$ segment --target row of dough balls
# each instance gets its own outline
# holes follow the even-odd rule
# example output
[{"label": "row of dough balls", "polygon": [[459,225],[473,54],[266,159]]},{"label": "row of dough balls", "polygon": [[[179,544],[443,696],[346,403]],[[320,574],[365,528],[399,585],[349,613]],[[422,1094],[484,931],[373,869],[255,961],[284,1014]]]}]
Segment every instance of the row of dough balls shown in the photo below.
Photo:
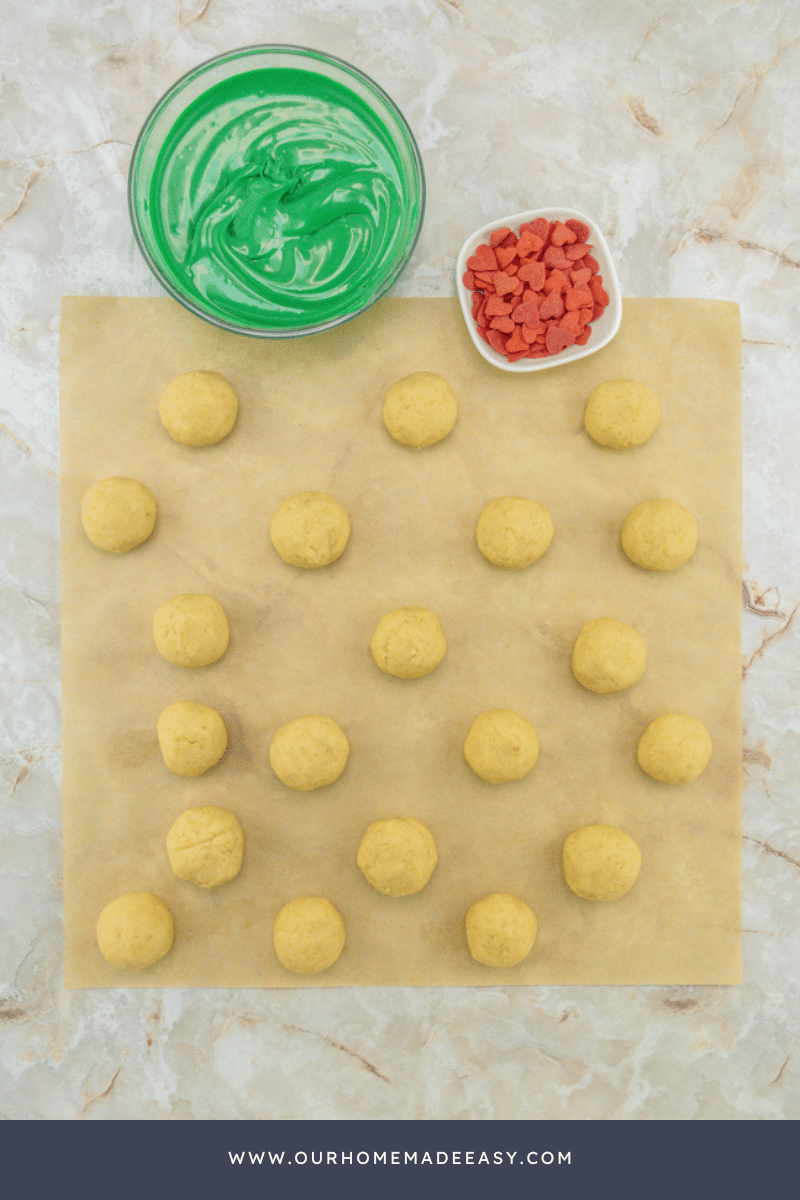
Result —
[{"label": "row of dough balls", "polygon": [[[231,432],[238,413],[238,398],[228,382],[219,372],[203,370],[181,375],[170,383],[159,400],[158,409],[162,424],[174,440],[191,447],[205,447],[218,443]],[[398,381],[386,391],[383,406],[384,424],[393,438],[406,446],[422,448],[435,444],[452,431],[457,415],[457,403],[451,388],[441,376],[430,372],[417,372]]]},{"label": "row of dough balls", "polygon": [[[296,718],[278,729],[271,741],[268,757],[273,772],[284,785],[296,791],[312,791],[335,782],[341,776],[349,759],[349,744],[345,733],[334,719],[320,714]],[[540,751],[536,729],[527,719],[510,709],[493,709],[478,715],[465,738],[463,750],[467,763],[479,778],[496,785],[521,779],[533,769]],[[179,776],[194,778],[203,774],[220,761],[227,748],[227,732],[223,719],[215,709],[199,702],[182,700],[167,706],[157,720],[157,737],[165,766]],[[706,727],[699,719],[682,713],[667,713],[656,718],[646,727],[637,744],[636,758],[641,769],[653,779],[670,785],[693,782],[706,768],[712,753],[712,742]]]},{"label": "row of dough balls", "polygon": [[[191,447],[205,447],[218,443],[231,432],[238,413],[238,399],[233,388],[219,372],[200,370],[183,374],[170,383],[159,400],[158,410],[163,426],[174,440]],[[387,390],[383,404],[383,417],[386,428],[393,438],[404,445],[423,448],[441,440],[453,429],[457,415],[457,403],[451,388],[441,376],[430,372],[417,372],[398,381]]]},{"label": "row of dough balls", "polygon": [[[229,638],[229,625],[223,608],[215,598],[204,594],[186,594],[169,599],[157,611],[153,620],[153,635],[157,650],[172,664],[189,668],[203,667],[215,662],[225,653]],[[574,677],[588,690],[602,694],[623,690],[635,684],[645,672],[647,656],[644,640],[633,627],[614,618],[602,617],[588,622],[583,626],[574,646],[571,660]],[[407,680],[418,679],[432,672],[446,656],[446,641],[439,620],[433,612],[420,606],[406,606],[387,613],[380,619],[369,644],[373,660],[384,673]]]},{"label": "row of dough balls", "polygon": [[[188,446],[203,447],[218,443],[231,432],[238,413],[238,400],[233,388],[221,374],[215,371],[201,370],[183,374],[170,383],[159,400],[158,409],[162,424],[173,439]],[[383,401],[383,420],[388,431],[396,441],[413,448],[426,448],[439,442],[450,433],[456,422],[458,410],[456,398],[450,386],[442,376],[432,372],[422,371],[410,374],[389,387]],[[660,421],[660,406],[655,392],[645,384],[629,380],[612,380],[602,384],[591,393],[585,412],[585,429],[598,444],[623,450],[643,444],[653,433]]]},{"label": "row of dough balls", "polygon": [[[409,447],[426,448],[439,442],[451,432],[457,417],[457,401],[447,381],[436,373],[421,371],[408,376],[392,385],[386,393],[383,410],[384,422],[394,439]],[[654,432],[660,422],[660,404],[653,389],[638,381],[626,380],[611,380],[600,385],[590,394],[585,411],[584,424],[587,432],[596,443],[614,449],[628,449],[644,444]]]},{"label": "row of dough balls", "polygon": [[[337,561],[347,545],[351,529],[348,515],[342,504],[323,492],[301,492],[285,500],[274,515],[270,529],[271,540],[283,562],[302,569],[318,569]],[[125,553],[147,540],[153,532],[157,513],[157,502],[147,487],[138,481],[127,477],[108,477],[89,488],[81,501],[81,520],[88,539],[98,548],[115,553]],[[481,513],[476,530],[477,545],[486,559],[503,569],[524,569],[540,559],[553,541],[554,527],[550,512],[536,500],[505,495],[490,502]],[[675,570],[694,554],[698,539],[697,522],[690,512],[672,499],[653,499],[637,504],[626,517],[621,530],[621,544],[628,558],[640,568],[663,572]]]},{"label": "row of dough balls", "polygon": [[[386,896],[395,898],[416,894],[428,884],[438,860],[434,839],[425,825],[410,816],[376,821],[368,827],[357,852],[356,863],[371,886]],[[220,807],[187,809],[178,819],[167,834],[167,852],[176,877],[207,889],[230,881],[242,868],[243,834],[235,815]],[[638,844],[622,830],[602,824],[582,827],[570,834],[562,849],[562,865],[566,884],[580,898],[603,902],[621,898],[634,886],[642,863]],[[167,906],[151,893],[129,893],[119,896],[101,911],[96,928],[98,948],[110,966],[125,969],[139,969],[153,966],[169,952],[174,938],[174,921]],[[317,974],[331,966],[341,955],[346,939],[344,919],[331,902],[323,897],[304,895],[283,906],[274,920],[273,938],[276,955],[286,970],[305,975]],[[508,893],[493,893],[474,902],[465,915],[467,945],[474,960],[490,967],[513,967],[530,954],[538,931],[537,918],[525,902]]]},{"label": "row of dough balls", "polygon": [[[281,505],[271,523],[270,534],[274,547],[284,562],[298,568],[315,569],[329,565],[340,557],[349,539],[350,523],[347,512],[340,503],[326,493],[304,492],[291,497]],[[555,536],[551,514],[543,505],[529,498],[502,496],[487,504],[480,515],[476,529],[477,545],[486,559],[501,568],[519,570],[530,566],[545,554]],[[675,570],[689,560],[696,550],[698,535],[697,521],[688,510],[674,500],[660,498],[641,502],[628,513],[621,528],[621,544],[629,560],[644,569],[663,572]]]}]

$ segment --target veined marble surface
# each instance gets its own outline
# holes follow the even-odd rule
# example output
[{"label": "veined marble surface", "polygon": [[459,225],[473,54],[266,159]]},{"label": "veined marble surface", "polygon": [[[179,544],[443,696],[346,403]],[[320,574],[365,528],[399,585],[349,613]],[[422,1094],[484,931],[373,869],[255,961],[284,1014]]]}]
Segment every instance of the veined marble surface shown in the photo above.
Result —
[{"label": "veined marble surface", "polygon": [[[3,0],[0,182],[1,468],[0,690],[0,1117],[44,1119],[374,1118],[797,1119],[800,1114],[800,617],[798,370],[800,235],[800,9],[794,0],[577,0],[567,5],[528,0],[149,0]],[[741,304],[744,342],[745,501],[744,986],[728,988],[488,988],[484,990],[170,991],[64,992],[61,942],[58,605],[58,332],[62,294],[160,295],[135,246],[126,210],[126,171],[134,137],[153,103],[182,72],[218,52],[256,42],[287,42],[323,49],[351,61],[376,79],[400,105],[419,140],[427,172],[428,206],[422,239],[397,292],[407,295],[454,295],[453,260],[467,232],[501,214],[559,203],[592,213],[609,238],[624,294],[726,298]]]}]

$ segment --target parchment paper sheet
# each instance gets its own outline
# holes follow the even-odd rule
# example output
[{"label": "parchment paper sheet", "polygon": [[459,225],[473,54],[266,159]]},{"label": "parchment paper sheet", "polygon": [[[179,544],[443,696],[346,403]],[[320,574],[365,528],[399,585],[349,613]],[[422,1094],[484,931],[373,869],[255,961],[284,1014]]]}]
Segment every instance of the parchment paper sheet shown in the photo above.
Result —
[{"label": "parchment paper sheet", "polygon": [[[500,983],[734,983],[740,981],[741,573],[740,325],[737,305],[705,300],[627,300],[620,333],[607,348],[575,364],[520,377],[494,369],[474,352],[454,299],[388,299],[334,332],[305,339],[265,342],[219,332],[167,299],[66,298],[61,329],[64,848],[67,985],[72,988],[134,986],[494,985]],[[245,832],[245,860],[239,878],[209,893],[173,877],[164,835],[182,809],[208,803],[234,810]],[[360,837],[371,820],[408,813],[429,825],[440,860],[427,889],[394,901],[371,890],[354,863]],[[563,883],[559,850],[572,829],[595,821],[619,825],[643,848],[642,874],[627,897],[606,905],[580,900]],[[283,499],[302,490],[327,490],[346,506],[353,524],[350,544],[334,566],[309,573],[282,564],[269,542],[269,521]],[[163,898],[175,917],[175,947],[159,965],[138,974],[115,971],[98,954],[93,931],[101,908],[120,893],[148,889]],[[240,417],[230,437],[214,448],[190,449],[171,441],[157,418],[159,393],[176,374],[201,368],[221,370],[240,396]],[[349,736],[351,760],[338,782],[310,794],[295,793],[278,783],[267,762],[268,743],[279,725],[312,712],[331,715]],[[153,538],[126,556],[102,553],[85,539],[78,516],[81,496],[92,483],[108,475],[133,475],[154,492],[160,511]],[[171,666],[154,649],[151,618],[163,600],[182,592],[208,592],[221,601],[232,625],[229,650],[219,663],[195,672]],[[304,893],[328,896],[344,916],[349,940],[339,961],[319,977],[298,977],[280,967],[272,946],[272,919],[283,903]],[[422,452],[391,440],[380,417],[384,390],[395,379],[420,369],[443,373],[459,397],[459,421],[447,440]],[[551,511],[557,533],[547,555],[522,573],[494,568],[478,552],[473,531],[484,504],[503,493],[536,498]],[[608,615],[634,625],[647,643],[648,670],[632,689],[603,697],[584,691],[570,673],[570,650],[583,623]],[[701,540],[693,561],[664,576],[633,567],[618,545],[621,522],[636,502],[672,497],[697,515]],[[464,736],[480,711],[508,706],[532,720],[542,744],[538,763],[525,779],[497,787],[478,780],[462,758]],[[581,426],[586,397],[609,378],[635,378],[654,386],[662,403],[662,424],[645,446],[625,453],[595,446]],[[469,903],[494,890],[524,898],[539,917],[539,937],[527,961],[498,972],[471,961],[462,924]],[[416,682],[387,677],[372,663],[368,641],[384,612],[409,603],[431,608],[441,621],[449,649],[437,671]],[[156,744],[156,719],[163,708],[177,699],[197,699],[220,710],[229,731],[229,750],[220,765],[195,781],[167,771]],[[702,718],[715,744],[710,766],[694,783],[676,788],[650,781],[634,760],[638,737],[652,718],[673,710]]]}]

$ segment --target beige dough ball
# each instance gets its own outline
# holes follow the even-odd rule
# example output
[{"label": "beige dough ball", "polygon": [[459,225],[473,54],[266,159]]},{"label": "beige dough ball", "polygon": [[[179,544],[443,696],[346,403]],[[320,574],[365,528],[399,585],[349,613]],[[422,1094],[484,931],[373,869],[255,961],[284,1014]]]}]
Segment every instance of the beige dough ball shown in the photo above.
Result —
[{"label": "beige dough ball", "polygon": [[168,832],[166,842],[168,855],[173,872],[180,879],[193,883],[202,888],[216,887],[234,878],[240,871],[243,852],[243,833],[237,818],[225,808],[209,806],[188,809],[178,817]]},{"label": "beige dough ball", "polygon": [[629,891],[637,879],[641,864],[641,852],[635,841],[622,831],[612,826],[600,824],[579,828],[567,838],[563,848],[563,867],[566,883],[575,894],[588,900],[603,901],[618,899]]},{"label": "beige dough ball", "polygon": [[642,769],[653,778],[661,782],[675,784],[691,782],[699,776],[708,764],[712,751],[712,743],[706,727],[698,719],[682,714],[661,715],[649,725],[640,739],[637,751],[637,759]]},{"label": "beige dough ball", "polygon": [[81,518],[84,531],[91,542],[100,549],[117,553],[127,552],[148,539],[153,531],[157,513],[156,501],[147,487],[136,480],[124,477],[110,477],[100,481],[86,492],[81,501]]},{"label": "beige dough ball", "polygon": [[552,520],[546,508],[534,501],[516,497],[504,496],[489,503],[480,516],[477,527],[477,542],[482,553],[490,562],[507,569],[521,569],[530,565],[541,557],[550,545],[554,532]]},{"label": "beige dough ball", "polygon": [[479,777],[490,783],[501,783],[521,778],[531,770],[537,760],[539,749],[537,734],[531,723],[511,710],[490,710],[480,715],[472,725],[464,745],[464,754],[470,766]]},{"label": "beige dough ball", "polygon": [[160,748],[166,766],[176,774],[188,777],[200,776],[218,762],[227,748],[227,731],[221,716],[212,708],[201,703],[189,701],[179,701],[167,707],[161,714],[157,723],[157,731]]},{"label": "beige dough ball", "polygon": [[678,568],[691,558],[697,546],[698,532],[696,520],[690,512],[672,500],[657,499],[640,503],[629,513],[624,522],[621,533],[622,546],[626,554],[636,565],[649,570],[666,572]]},{"label": "beige dough ball", "polygon": [[174,933],[173,919],[169,910],[160,899],[148,892],[122,894],[105,907],[100,914],[96,929],[97,942],[101,953],[111,966],[126,969],[139,969],[152,966],[166,955],[172,946]]},{"label": "beige dough ball", "polygon": [[234,390],[223,376],[216,371],[198,370],[179,376],[168,385],[160,398],[158,409],[162,424],[173,439],[188,446],[201,447],[217,443],[228,435],[233,427],[238,413],[238,401]]},{"label": "beige dough ball", "polygon": [[537,918],[527,904],[515,897],[503,892],[488,895],[472,904],[466,915],[466,930],[469,949],[472,956],[477,962],[494,967],[511,967],[522,961],[529,953],[535,941],[538,927]]},{"label": "beige dough ball", "polygon": [[593,391],[589,398],[585,414],[585,428],[594,441],[608,447],[622,449],[638,446],[647,441],[658,425],[660,417],[660,407],[658,399],[653,389],[640,382],[628,380],[613,380],[602,384]]},{"label": "beige dough ball", "polygon": [[376,820],[368,828],[361,842],[357,855],[357,864],[367,880],[376,890],[388,896],[399,897],[414,894],[426,886],[437,863],[437,854],[433,837],[425,825],[410,817]]},{"label": "beige dough ball", "polygon": [[339,958],[345,943],[345,927],[343,919],[338,911],[328,899],[308,896],[293,900],[283,907],[276,916],[274,924],[274,945],[277,956],[284,967],[293,972],[307,975],[316,974],[328,968]]},{"label": "beige dough ball", "polygon": [[210,596],[202,594],[184,594],[172,598],[160,606],[153,619],[153,635],[157,649],[166,660],[175,665],[192,668],[202,667],[216,662],[225,652],[229,638],[229,626],[224,610],[217,600]]},{"label": "beige dough ball", "polygon": [[445,639],[436,616],[427,609],[411,606],[391,611],[382,617],[371,640],[370,647],[374,660],[380,669],[389,674],[403,679],[416,679],[429,673],[442,661],[446,648]]},{"label": "beige dough ball", "polygon": [[273,544],[278,554],[287,564],[307,569],[314,569],[328,565],[338,559],[344,550],[350,534],[350,523],[345,509],[332,497],[323,492],[302,492],[288,499],[281,505],[272,520],[270,533]]},{"label": "beige dough ball", "polygon": [[282,783],[295,790],[308,791],[327,785],[337,780],[345,768],[349,754],[349,745],[345,734],[336,722],[329,717],[316,715],[296,719],[281,727],[274,736],[269,751],[269,760],[273,770]]},{"label": "beige dough ball", "polygon": [[576,680],[589,690],[602,694],[624,689],[631,686],[642,677],[646,664],[646,650],[644,642],[640,636],[632,627],[612,618],[601,618],[589,622],[583,628],[575,644],[572,657],[572,667]]},{"label": "beige dough ball", "polygon": [[457,402],[450,387],[443,377],[437,374],[423,371],[414,373],[396,382],[386,392],[383,409],[384,422],[388,431],[395,440],[406,446],[423,448],[439,442],[453,429],[457,416]]}]

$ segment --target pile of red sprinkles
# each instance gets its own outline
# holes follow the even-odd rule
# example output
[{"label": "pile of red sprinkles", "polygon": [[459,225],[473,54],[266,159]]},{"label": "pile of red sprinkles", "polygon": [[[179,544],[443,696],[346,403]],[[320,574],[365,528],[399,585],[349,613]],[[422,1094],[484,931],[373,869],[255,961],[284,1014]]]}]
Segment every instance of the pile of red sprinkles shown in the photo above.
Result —
[{"label": "pile of red sprinkles", "polygon": [[590,228],[574,218],[562,222],[539,218],[521,225],[517,235],[509,227],[492,231],[489,242],[480,244],[468,261],[462,280],[465,287],[473,292],[472,311],[480,335],[492,348],[512,362],[525,358],[541,358],[557,354],[572,345],[586,345],[591,335],[590,324],[600,316],[609,302],[597,261],[591,256]]}]

